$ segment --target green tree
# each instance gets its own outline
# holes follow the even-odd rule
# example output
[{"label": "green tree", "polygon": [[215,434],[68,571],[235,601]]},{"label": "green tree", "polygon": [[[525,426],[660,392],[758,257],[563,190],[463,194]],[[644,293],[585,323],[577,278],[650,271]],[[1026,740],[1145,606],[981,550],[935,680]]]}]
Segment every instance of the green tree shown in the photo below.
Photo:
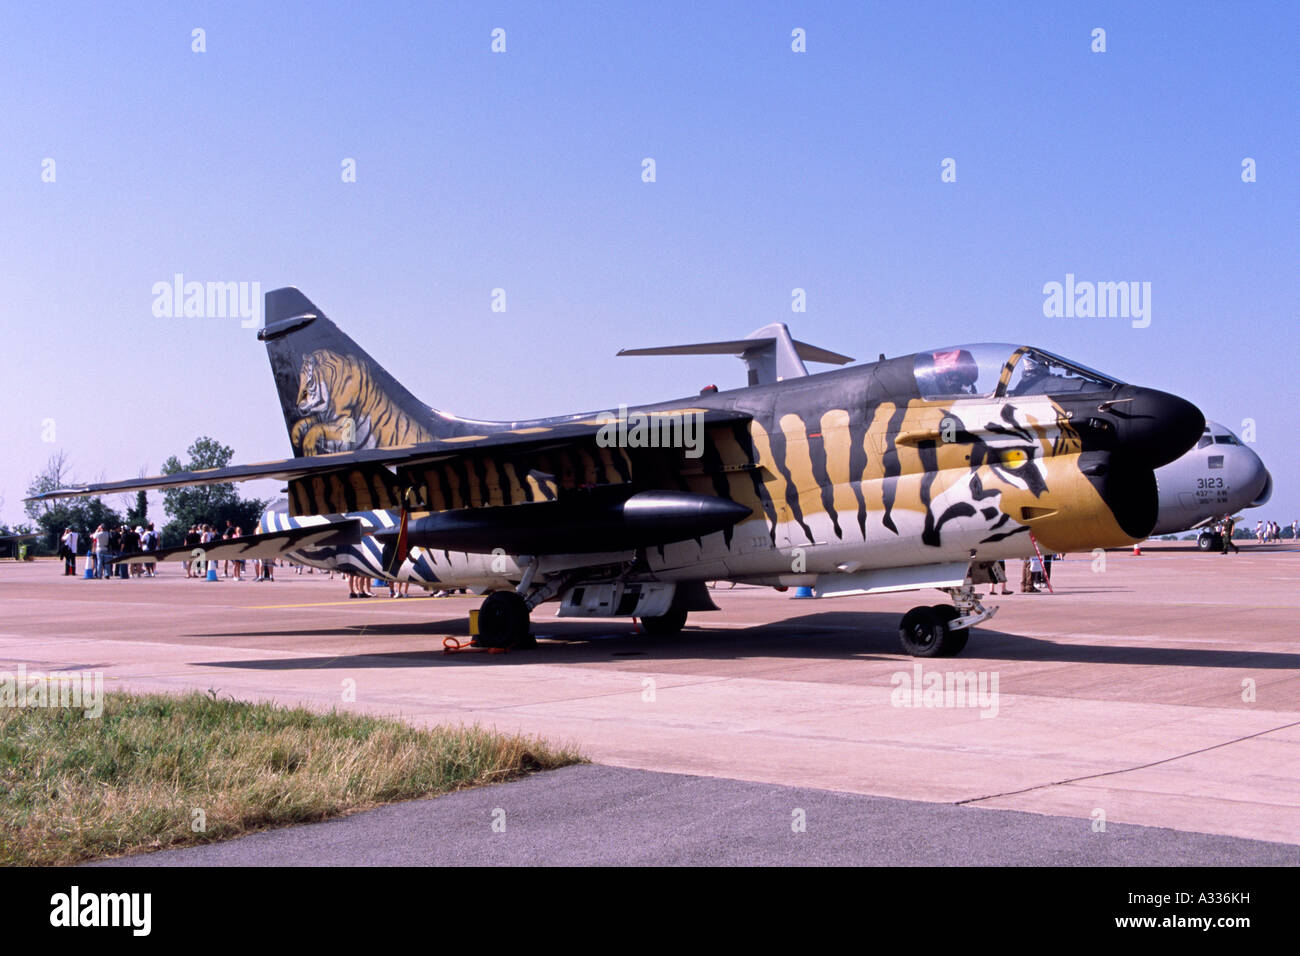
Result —
[{"label": "green tree", "polygon": [[[165,545],[174,546],[183,543],[184,535],[191,525],[207,523],[222,533],[227,520],[243,528],[245,533],[253,531],[268,502],[260,499],[240,498],[232,483],[219,484],[167,490],[163,492],[165,509],[171,519],[163,530]],[[186,451],[187,460],[184,464],[174,455],[168,458],[161,468],[164,474],[226,467],[233,457],[234,449],[204,435],[194,441]]]},{"label": "green tree", "polygon": [[141,488],[136,494],[134,506],[126,512],[126,523],[133,527],[147,525],[147,492]]},{"label": "green tree", "polygon": [[[123,524],[122,517],[99,497],[62,499],[53,501],[29,501],[25,503],[25,512],[35,523],[42,536],[38,543],[40,553],[53,553],[58,550],[60,537],[65,529],[70,527],[81,535],[79,550],[84,549],[87,537],[100,523],[108,527]],[[49,459],[45,469],[32,480],[27,489],[27,497],[80,484],[73,476],[66,452],[61,450]]]}]

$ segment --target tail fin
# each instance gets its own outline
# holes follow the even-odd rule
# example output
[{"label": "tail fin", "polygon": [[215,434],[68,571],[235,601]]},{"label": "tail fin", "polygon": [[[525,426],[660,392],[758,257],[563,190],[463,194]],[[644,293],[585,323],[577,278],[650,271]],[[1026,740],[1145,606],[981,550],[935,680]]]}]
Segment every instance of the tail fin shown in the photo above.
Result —
[{"label": "tail fin", "polygon": [[446,419],[414,397],[296,288],[288,287],[269,291],[265,297],[265,322],[257,337],[265,342],[295,456],[309,456],[340,451],[400,446],[444,437]]}]

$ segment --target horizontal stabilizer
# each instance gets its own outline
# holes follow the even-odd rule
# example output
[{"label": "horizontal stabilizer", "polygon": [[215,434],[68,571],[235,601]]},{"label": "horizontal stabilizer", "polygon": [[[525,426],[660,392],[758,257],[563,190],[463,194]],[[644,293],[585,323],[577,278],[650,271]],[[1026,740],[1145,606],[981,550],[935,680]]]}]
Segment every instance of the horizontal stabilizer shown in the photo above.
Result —
[{"label": "horizontal stabilizer", "polygon": [[216,540],[203,545],[180,546],[148,552],[126,553],[115,559],[116,562],[137,563],[152,563],[164,561],[205,560],[219,561],[253,559],[272,559],[288,553],[316,547],[354,545],[361,541],[361,523],[357,518],[330,523]]}]

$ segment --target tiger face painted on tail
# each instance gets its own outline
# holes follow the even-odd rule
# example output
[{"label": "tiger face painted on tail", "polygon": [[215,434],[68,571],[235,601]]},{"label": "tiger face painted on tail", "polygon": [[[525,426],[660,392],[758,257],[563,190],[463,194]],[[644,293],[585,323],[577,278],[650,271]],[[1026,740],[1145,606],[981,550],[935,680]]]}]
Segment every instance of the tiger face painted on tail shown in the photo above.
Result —
[{"label": "tiger face painted on tail", "polygon": [[307,456],[343,451],[397,446],[432,440],[433,436],[427,428],[399,409],[378,385],[367,364],[351,356],[341,355],[326,349],[319,349],[304,356],[300,368],[296,410],[302,416],[289,430],[296,454]]}]

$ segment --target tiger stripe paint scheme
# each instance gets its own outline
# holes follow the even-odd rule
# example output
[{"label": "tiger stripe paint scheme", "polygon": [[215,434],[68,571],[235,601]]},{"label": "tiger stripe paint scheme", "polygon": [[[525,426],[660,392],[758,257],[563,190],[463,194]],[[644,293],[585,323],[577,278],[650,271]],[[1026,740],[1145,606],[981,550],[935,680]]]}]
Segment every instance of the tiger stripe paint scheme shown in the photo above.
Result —
[{"label": "tiger stripe paint scheme", "polygon": [[[706,429],[703,456],[693,461],[677,450],[600,448],[592,441],[515,457],[474,452],[425,466],[399,468],[390,493],[399,485],[417,489],[419,512],[532,502],[554,496],[536,490],[530,471],[554,473],[557,491],[588,484],[630,483],[638,488],[669,488],[723,497],[750,508],[751,518],[709,537],[656,547],[646,555],[646,577],[693,577],[702,564],[719,576],[748,577],[790,574],[794,549],[806,551],[806,574],[831,573],[848,560],[863,568],[929,563],[963,557],[984,561],[1032,555],[1031,529],[1045,549],[1060,551],[1131,544],[1135,539],[1121,528],[1079,466],[1083,443],[1064,408],[1045,395],[1014,400],[975,398],[940,401],[895,396],[872,401],[872,393],[911,364],[911,356],[810,377],[831,380],[815,390],[762,386],[695,400],[748,414],[750,421]],[[349,480],[314,477],[291,484],[292,515],[348,514],[383,528],[396,525],[397,509],[362,509],[370,485],[358,471]],[[522,571],[512,558],[505,573],[493,573],[479,555],[448,555],[409,579],[444,584],[453,570],[474,586],[518,579]],[[353,557],[377,577],[384,577],[376,547]],[[830,388],[857,399],[828,409],[821,403]]]},{"label": "tiger stripe paint scheme", "polygon": [[[1154,469],[1181,456],[1201,436],[1205,417],[1182,398],[1124,383],[1038,349],[1001,345],[962,346],[650,405],[618,408],[629,416],[696,416],[702,447],[646,447],[632,441],[610,448],[601,411],[526,421],[490,422],[458,418],[421,403],[296,289],[277,289],[266,295],[265,342],[295,458],[282,461],[58,490],[54,497],[276,477],[288,482],[287,506],[264,517],[268,530],[357,518],[364,529],[360,543],[289,552],[305,563],[433,586],[482,588],[490,593],[483,607],[517,630],[531,607],[584,583],[676,582],[681,600],[665,627],[710,602],[699,598],[700,582],[722,578],[780,585],[808,584],[832,594],[941,586],[955,597],[956,617],[919,607],[903,619],[904,645],[913,653],[958,653],[971,624],[987,619],[971,583],[996,560],[1031,556],[1036,550],[1071,551],[1128,545],[1149,534],[1159,509]],[[665,511],[661,527],[698,529],[699,537],[593,553],[629,540],[618,509],[647,493],[688,512],[708,506],[725,521],[681,524]],[[534,555],[437,550],[437,526],[472,525],[474,544],[519,524],[533,529]],[[389,576],[382,541],[395,542],[403,508],[413,528],[429,515],[457,512],[425,534]],[[924,645],[937,629],[949,637]]]}]

